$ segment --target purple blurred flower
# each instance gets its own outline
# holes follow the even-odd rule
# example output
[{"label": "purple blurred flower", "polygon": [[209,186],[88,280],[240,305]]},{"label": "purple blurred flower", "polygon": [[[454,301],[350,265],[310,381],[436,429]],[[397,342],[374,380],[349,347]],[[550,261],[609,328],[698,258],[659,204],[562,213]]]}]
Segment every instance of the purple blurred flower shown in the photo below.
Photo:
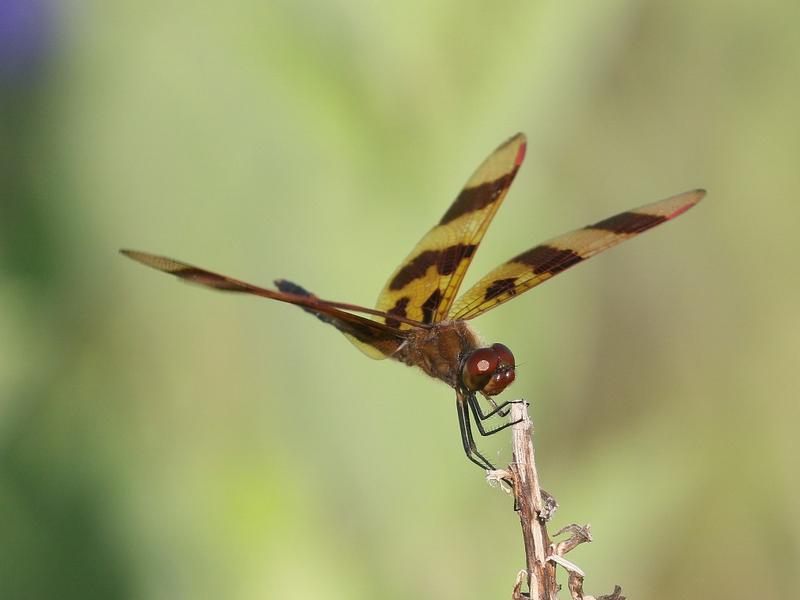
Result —
[{"label": "purple blurred flower", "polygon": [[37,74],[43,66],[52,47],[53,21],[53,8],[51,0],[0,0],[0,80],[8,80],[26,79]]}]

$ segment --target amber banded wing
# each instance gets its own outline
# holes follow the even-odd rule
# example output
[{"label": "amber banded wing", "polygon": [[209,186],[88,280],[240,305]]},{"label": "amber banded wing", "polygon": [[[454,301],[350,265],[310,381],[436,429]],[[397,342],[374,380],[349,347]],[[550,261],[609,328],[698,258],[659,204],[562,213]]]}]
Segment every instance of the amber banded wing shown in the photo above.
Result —
[{"label": "amber banded wing", "polygon": [[452,319],[471,319],[538,285],[574,265],[643,232],[680,215],[700,201],[705,194],[705,190],[693,190],[613,216],[596,223],[553,238],[513,258],[490,272],[461,296],[448,316]]},{"label": "amber banded wing", "polygon": [[[441,220],[420,241],[390,278],[378,298],[377,308],[390,314],[429,324],[444,320],[454,299],[466,271],[489,224],[504,198],[524,158],[526,143],[524,134],[517,134],[502,144],[479,166]],[[401,320],[388,318],[385,323],[393,327],[408,328]]]},{"label": "amber banded wing", "polygon": [[346,312],[343,307],[354,310],[385,317],[385,313],[371,309],[340,303],[329,302],[318,298],[295,284],[281,280],[275,282],[283,291],[270,290],[165,257],[132,250],[119,250],[122,254],[140,263],[190,282],[218,290],[251,294],[296,305],[313,314],[321,320],[334,326],[346,336],[358,349],[371,358],[382,359],[391,356],[406,342],[406,335],[396,329],[364,317]]}]

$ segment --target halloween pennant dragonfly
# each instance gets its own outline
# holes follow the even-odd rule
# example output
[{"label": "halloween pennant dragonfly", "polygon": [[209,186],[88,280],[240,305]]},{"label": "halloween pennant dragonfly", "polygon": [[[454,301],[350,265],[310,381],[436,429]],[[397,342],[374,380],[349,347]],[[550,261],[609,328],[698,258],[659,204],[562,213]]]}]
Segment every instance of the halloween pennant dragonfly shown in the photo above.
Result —
[{"label": "halloween pennant dragonfly", "polygon": [[[484,345],[468,321],[527,291],[584,260],[684,213],[704,197],[704,190],[693,190],[627,211],[545,241],[516,256],[491,271],[456,300],[456,294],[490,222],[500,206],[525,156],[526,138],[519,133],[498,147],[476,170],[439,222],[424,236],[389,279],[378,298],[375,309],[321,299],[295,283],[283,279],[274,281],[277,290],[264,288],[165,257],[132,250],[121,250],[122,254],[138,262],[196,284],[223,291],[245,293],[294,304],[341,331],[359,349],[374,359],[394,358],[454,387],[462,442],[468,459],[487,470],[494,467],[476,448],[471,423],[472,416],[481,435],[491,435],[513,423],[487,430],[482,422],[504,411],[510,402],[497,404],[492,399],[515,380],[515,359],[509,347],[499,343]],[[479,394],[491,405],[484,410],[478,400]]]}]

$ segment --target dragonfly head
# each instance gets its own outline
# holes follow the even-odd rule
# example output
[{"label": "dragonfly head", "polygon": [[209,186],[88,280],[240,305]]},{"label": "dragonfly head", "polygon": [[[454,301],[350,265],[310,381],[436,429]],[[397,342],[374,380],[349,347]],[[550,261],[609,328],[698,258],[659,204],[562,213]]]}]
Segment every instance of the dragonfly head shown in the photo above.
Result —
[{"label": "dragonfly head", "polygon": [[480,391],[489,396],[497,395],[515,380],[515,362],[513,354],[507,346],[497,343],[489,347],[476,349],[466,356],[462,364],[461,376],[462,382],[466,389],[470,391]]}]

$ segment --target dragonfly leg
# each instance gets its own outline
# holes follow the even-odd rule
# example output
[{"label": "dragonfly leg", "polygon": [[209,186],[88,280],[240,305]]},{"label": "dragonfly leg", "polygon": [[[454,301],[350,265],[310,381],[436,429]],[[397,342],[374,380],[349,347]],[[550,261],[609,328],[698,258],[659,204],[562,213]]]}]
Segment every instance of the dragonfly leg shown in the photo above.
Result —
[{"label": "dragonfly leg", "polygon": [[457,394],[457,406],[462,442],[465,452],[469,460],[486,470],[494,470],[494,466],[477,450],[472,434],[469,413],[469,409],[466,398],[460,394]]},{"label": "dragonfly leg", "polygon": [[516,400],[504,401],[498,405],[492,398],[484,394],[482,394],[493,407],[489,412],[484,414],[479,402],[475,398],[475,415],[477,419],[484,420],[488,419],[496,414],[503,417],[507,416],[508,412],[507,408],[514,404],[523,403],[526,401],[522,400]]},{"label": "dragonfly leg", "polygon": [[517,402],[515,401],[505,402],[500,405],[497,404],[492,397],[484,395],[484,397],[487,401],[493,408],[492,414],[497,413],[499,417],[504,417],[508,415],[510,411],[510,408],[507,408],[507,405],[512,402]]},{"label": "dragonfly leg", "polygon": [[[476,418],[476,424],[480,434],[483,436],[489,436],[504,430],[505,429],[522,421],[522,419],[506,423],[498,427],[488,430],[482,425],[482,420],[491,416],[499,411],[495,410],[485,416],[482,414],[478,399],[475,394],[467,394],[466,399]],[[523,400],[516,400],[503,403],[506,405],[513,403],[524,402]]]}]

